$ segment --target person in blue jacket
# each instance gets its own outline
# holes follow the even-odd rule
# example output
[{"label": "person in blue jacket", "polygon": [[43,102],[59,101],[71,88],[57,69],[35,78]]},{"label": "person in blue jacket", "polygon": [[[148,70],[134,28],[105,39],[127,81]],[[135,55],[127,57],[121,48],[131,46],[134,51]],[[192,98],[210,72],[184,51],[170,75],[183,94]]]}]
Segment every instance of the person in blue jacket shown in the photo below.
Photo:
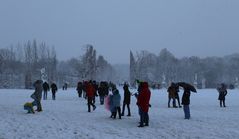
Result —
[{"label": "person in blue jacket", "polygon": [[113,114],[113,118],[115,119],[118,112],[119,119],[121,119],[121,110],[120,105],[121,97],[117,88],[116,89],[116,85],[113,85],[112,88],[113,97],[112,98],[112,104],[115,111]]}]

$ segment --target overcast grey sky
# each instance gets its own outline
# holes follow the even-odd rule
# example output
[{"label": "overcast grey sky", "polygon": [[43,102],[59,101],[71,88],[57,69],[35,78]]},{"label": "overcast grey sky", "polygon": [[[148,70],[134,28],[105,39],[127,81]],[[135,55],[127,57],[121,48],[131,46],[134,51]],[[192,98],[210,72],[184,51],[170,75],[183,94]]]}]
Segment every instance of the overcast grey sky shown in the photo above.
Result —
[{"label": "overcast grey sky", "polygon": [[82,47],[86,44],[92,44],[96,49],[98,54],[102,54],[110,63],[129,63],[129,50],[135,51],[146,50],[158,54],[162,48],[166,48],[170,51],[177,57],[190,56],[194,55],[203,57],[208,56],[222,56],[234,53],[239,51],[239,0],[0,0],[0,47],[3,48],[13,44],[21,43],[35,39],[39,41],[44,41],[48,44],[56,47],[59,59],[63,60],[79,56],[82,52]]}]

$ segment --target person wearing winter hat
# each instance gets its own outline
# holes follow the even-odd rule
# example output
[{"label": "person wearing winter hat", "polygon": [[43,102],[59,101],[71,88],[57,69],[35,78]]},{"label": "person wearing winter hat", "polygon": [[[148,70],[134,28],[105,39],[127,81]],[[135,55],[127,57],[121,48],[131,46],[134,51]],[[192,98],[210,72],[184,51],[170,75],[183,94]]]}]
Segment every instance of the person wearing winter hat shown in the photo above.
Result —
[{"label": "person wearing winter hat", "polygon": [[115,110],[115,112],[113,114],[113,118],[115,119],[118,112],[119,119],[121,119],[121,110],[120,105],[121,97],[117,88],[116,89],[116,85],[112,85],[112,91],[113,95],[112,100],[113,101],[112,104]]}]

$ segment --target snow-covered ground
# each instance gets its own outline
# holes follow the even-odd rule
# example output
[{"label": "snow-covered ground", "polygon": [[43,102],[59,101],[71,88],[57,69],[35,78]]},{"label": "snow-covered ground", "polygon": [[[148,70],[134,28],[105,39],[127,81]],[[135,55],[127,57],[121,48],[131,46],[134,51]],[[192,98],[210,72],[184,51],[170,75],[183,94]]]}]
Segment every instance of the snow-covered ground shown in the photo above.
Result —
[{"label": "snow-covered ground", "polygon": [[[167,95],[166,90],[152,90],[151,102],[152,106],[149,113],[150,119],[150,123],[149,127],[139,128],[137,127],[139,120],[138,111],[135,98],[133,96],[131,105],[132,115],[131,117],[124,116],[122,119],[110,119],[110,113],[101,105],[99,105],[99,98],[97,98],[97,109],[89,114],[87,111],[86,101],[82,98],[78,98],[75,89],[71,88],[66,91],[59,90],[55,101],[51,100],[51,95],[50,93],[47,100],[42,100],[43,112],[32,114],[26,114],[26,112],[23,108],[23,103],[32,101],[29,94],[32,94],[33,90],[17,90],[13,89],[7,90],[4,89],[0,90],[0,139],[39,139],[43,138],[56,139],[113,139],[124,138],[133,139],[137,138],[148,139],[204,139],[238,139],[239,135],[239,90],[229,90],[228,96],[226,98],[226,108],[220,108],[218,100],[217,101],[218,93],[214,90],[210,89],[206,90],[198,90],[198,93],[192,93],[191,98],[191,103],[190,107],[191,111],[191,120],[184,120],[184,116],[182,108],[167,108]],[[180,98],[182,95],[182,90],[180,93]],[[120,89],[121,94],[124,92]],[[127,114],[127,109],[125,113]]]}]

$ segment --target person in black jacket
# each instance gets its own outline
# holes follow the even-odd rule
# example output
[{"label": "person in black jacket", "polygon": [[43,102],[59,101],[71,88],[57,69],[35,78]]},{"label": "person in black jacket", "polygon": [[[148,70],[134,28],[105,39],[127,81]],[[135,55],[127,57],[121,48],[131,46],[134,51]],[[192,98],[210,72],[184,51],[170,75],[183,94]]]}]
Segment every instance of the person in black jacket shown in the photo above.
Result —
[{"label": "person in black jacket", "polygon": [[46,82],[43,83],[43,88],[44,94],[43,99],[46,100],[47,98],[47,94],[50,88],[48,83]]},{"label": "person in black jacket", "polygon": [[80,97],[82,97],[83,86],[82,82],[78,82],[77,87],[76,89],[78,93],[78,97],[82,98]]},{"label": "person in black jacket", "polygon": [[54,83],[52,83],[51,85],[52,97],[52,98],[54,101],[56,96],[55,95],[58,89],[57,90],[57,85]]},{"label": "person in black jacket", "polygon": [[188,88],[184,88],[184,92],[182,98],[182,103],[185,116],[185,119],[190,119],[191,115],[190,114],[190,107],[189,109],[190,101],[190,95],[191,93],[189,89]]},{"label": "person in black jacket", "polygon": [[226,107],[225,102],[225,97],[227,94],[227,92],[226,85],[222,83],[220,87],[218,88],[217,89],[219,93],[219,95],[218,99],[220,102],[220,106],[221,108],[223,104],[223,107]]},{"label": "person in black jacket", "polygon": [[35,81],[33,85],[34,85],[35,90],[33,94],[34,95],[31,95],[35,101],[37,106],[37,110],[38,112],[42,111],[41,101],[42,97],[43,83],[43,81],[42,80],[39,80]]},{"label": "person in black jacket", "polygon": [[125,83],[123,87],[124,91],[124,95],[123,106],[121,116],[124,116],[125,106],[127,106],[128,111],[128,115],[126,116],[131,116],[130,108],[131,94],[128,87],[128,84]]},{"label": "person in black jacket", "polygon": [[103,82],[100,82],[100,84],[98,88],[98,92],[100,100],[100,104],[103,105],[104,103],[104,99],[106,95],[106,92],[105,87]]}]

